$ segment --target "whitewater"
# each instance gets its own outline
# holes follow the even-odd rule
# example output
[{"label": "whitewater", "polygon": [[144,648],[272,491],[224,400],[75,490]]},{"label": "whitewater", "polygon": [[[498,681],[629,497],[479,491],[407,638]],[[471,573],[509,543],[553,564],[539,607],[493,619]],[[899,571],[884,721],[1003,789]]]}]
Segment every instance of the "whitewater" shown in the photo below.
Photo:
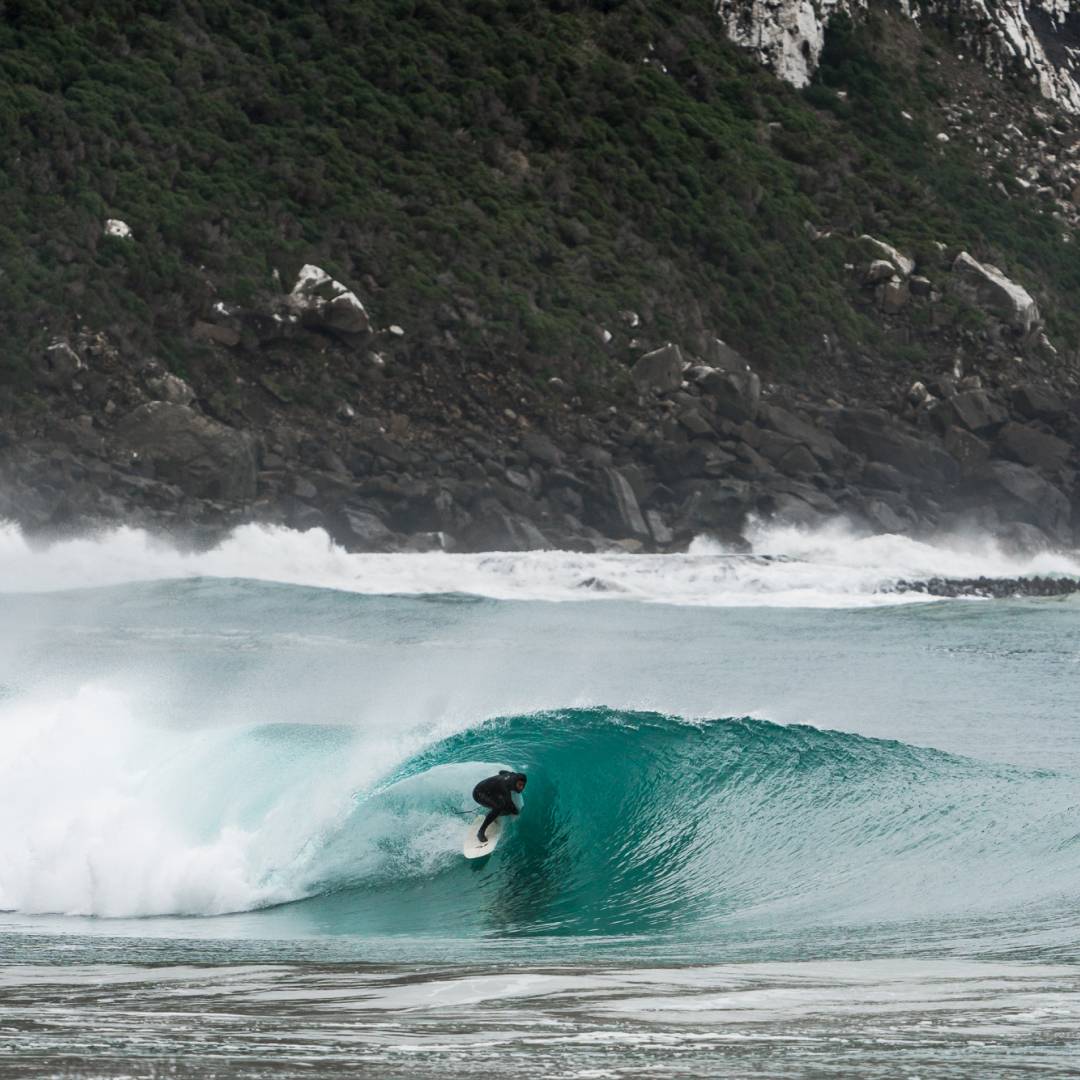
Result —
[{"label": "whitewater", "polygon": [[[508,1076],[976,1075],[1067,1074],[1080,1048],[1077,896],[1080,891],[1080,597],[941,600],[898,587],[932,579],[1080,578],[1080,557],[1070,554],[1011,555],[984,537],[862,536],[841,525],[811,532],[759,524],[748,556],[699,540],[686,555],[523,553],[379,555],[345,553],[322,533],[244,526],[212,548],[183,550],[132,528],[44,544],[0,525],[0,821],[0,1072],[4,1075],[131,1076],[470,1075],[491,1067]],[[529,773],[524,809],[492,858],[468,864],[459,853],[474,783],[502,767]]]}]

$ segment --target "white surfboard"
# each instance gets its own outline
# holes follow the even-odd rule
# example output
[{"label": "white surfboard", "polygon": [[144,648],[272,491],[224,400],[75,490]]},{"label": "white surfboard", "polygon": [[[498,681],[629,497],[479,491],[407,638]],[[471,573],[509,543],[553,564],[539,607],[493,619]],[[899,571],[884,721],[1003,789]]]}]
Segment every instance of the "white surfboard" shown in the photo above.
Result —
[{"label": "white surfboard", "polygon": [[474,817],[469,825],[463,842],[463,853],[467,859],[477,858],[491,854],[495,849],[501,836],[502,818],[497,818],[486,830],[486,843],[481,843],[478,839],[477,835],[486,815]]}]

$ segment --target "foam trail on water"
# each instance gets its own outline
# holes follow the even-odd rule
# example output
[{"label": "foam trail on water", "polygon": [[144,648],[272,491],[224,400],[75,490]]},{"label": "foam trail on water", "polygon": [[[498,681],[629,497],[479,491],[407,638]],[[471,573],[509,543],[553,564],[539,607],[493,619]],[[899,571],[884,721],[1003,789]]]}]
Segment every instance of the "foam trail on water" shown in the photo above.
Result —
[{"label": "foam trail on water", "polygon": [[710,540],[697,540],[686,555],[639,555],[550,552],[461,554],[351,554],[333,543],[323,530],[299,532],[282,527],[243,526],[209,551],[183,552],[137,529],[122,528],[93,537],[61,541],[45,547],[32,546],[15,526],[0,526],[0,592],[48,591],[190,577],[242,578],[368,594],[414,594],[467,593],[498,599],[561,601],[593,599],[619,599],[701,606],[851,607],[920,602],[931,598],[887,591],[898,581],[943,577],[1013,578],[1034,575],[1080,576],[1080,558],[1070,554],[1008,555],[988,538],[958,538],[933,544],[893,535],[861,536],[840,524],[813,531],[760,525],[751,530],[756,557],[731,555]]}]

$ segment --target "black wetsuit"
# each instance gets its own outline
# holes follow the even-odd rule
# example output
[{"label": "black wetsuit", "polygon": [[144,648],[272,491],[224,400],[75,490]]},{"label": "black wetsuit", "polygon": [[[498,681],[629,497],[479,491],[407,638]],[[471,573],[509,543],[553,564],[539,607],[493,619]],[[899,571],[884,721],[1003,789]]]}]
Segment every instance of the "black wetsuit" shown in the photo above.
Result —
[{"label": "black wetsuit", "polygon": [[484,843],[486,830],[497,817],[504,815],[517,815],[519,811],[512,798],[512,794],[518,781],[526,779],[525,774],[501,770],[498,775],[487,778],[476,785],[472,794],[475,801],[490,810],[478,832],[479,839]]}]

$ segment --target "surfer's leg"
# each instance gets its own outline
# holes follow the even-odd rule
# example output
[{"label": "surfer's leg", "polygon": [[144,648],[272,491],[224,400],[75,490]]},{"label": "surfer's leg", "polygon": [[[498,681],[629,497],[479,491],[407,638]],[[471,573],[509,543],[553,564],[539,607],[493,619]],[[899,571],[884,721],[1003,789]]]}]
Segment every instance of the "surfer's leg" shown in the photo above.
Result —
[{"label": "surfer's leg", "polygon": [[478,832],[478,838],[482,844],[486,842],[486,830],[500,814],[500,810],[496,808],[491,810],[485,818]]}]

